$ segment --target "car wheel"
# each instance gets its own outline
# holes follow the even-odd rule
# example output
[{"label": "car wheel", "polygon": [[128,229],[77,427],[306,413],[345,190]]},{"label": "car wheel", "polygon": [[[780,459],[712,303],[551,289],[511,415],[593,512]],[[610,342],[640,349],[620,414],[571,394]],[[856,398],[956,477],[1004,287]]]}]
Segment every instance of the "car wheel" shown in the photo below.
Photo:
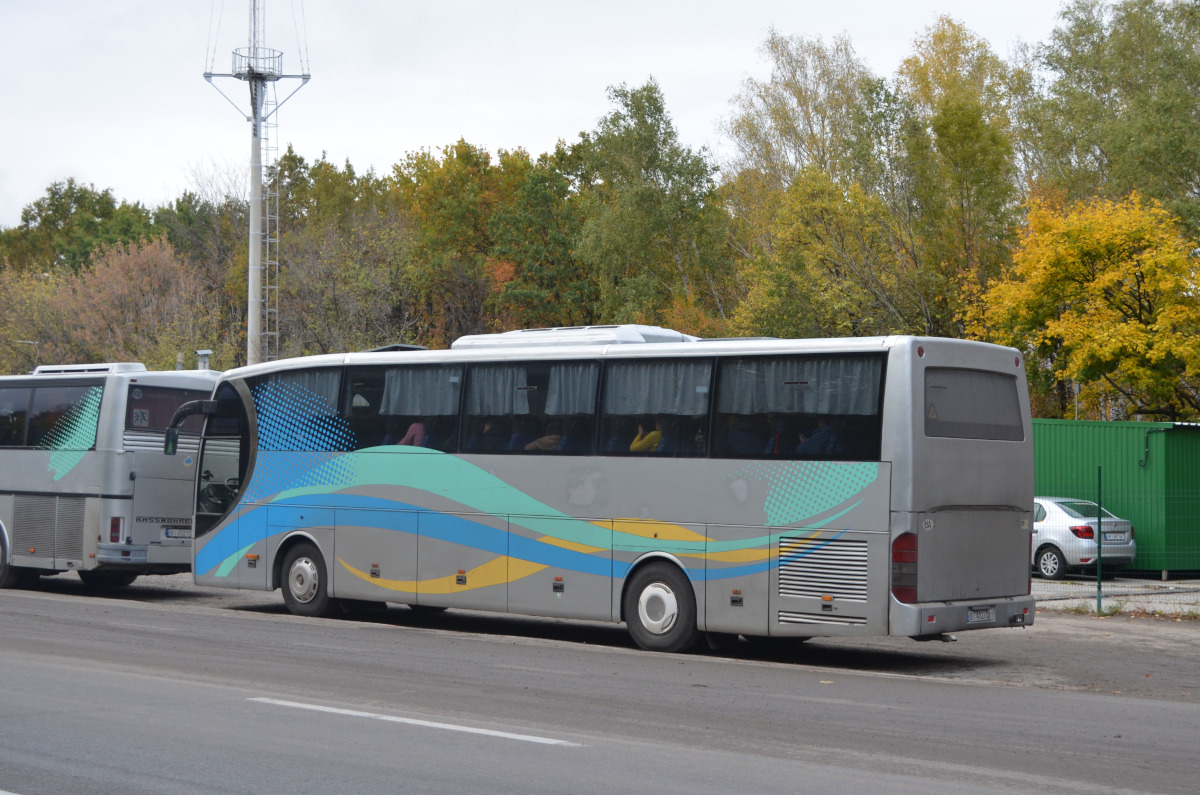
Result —
[{"label": "car wheel", "polygon": [[1060,550],[1052,546],[1045,546],[1038,551],[1036,561],[1036,567],[1040,576],[1048,580],[1059,580],[1064,576],[1066,567],[1064,558]]},{"label": "car wheel", "polygon": [[652,563],[638,570],[630,580],[625,592],[623,607],[628,630],[632,638],[639,647],[648,650],[670,652],[686,651],[695,645],[700,635],[696,623],[697,611],[691,583],[678,567],[667,563]]},{"label": "car wheel", "polygon": [[330,616],[338,609],[336,600],[331,599],[328,592],[327,571],[322,555],[315,545],[307,541],[298,543],[289,549],[282,562],[282,579],[281,588],[285,604],[289,611],[296,615],[312,617]]}]

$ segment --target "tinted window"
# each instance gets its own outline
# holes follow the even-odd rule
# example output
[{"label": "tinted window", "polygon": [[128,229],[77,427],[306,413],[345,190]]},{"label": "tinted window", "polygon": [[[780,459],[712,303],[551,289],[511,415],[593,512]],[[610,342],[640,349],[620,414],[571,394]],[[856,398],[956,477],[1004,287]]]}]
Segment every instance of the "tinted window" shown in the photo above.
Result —
[{"label": "tinted window", "polygon": [[594,422],[599,365],[595,362],[533,362],[475,365],[470,367],[464,413],[466,428],[463,450],[473,452],[547,454],[587,454],[593,450]]},{"label": "tinted window", "polygon": [[1015,375],[958,368],[928,368],[925,372],[924,409],[926,436],[988,440],[1021,441],[1025,438]]},{"label": "tinted window", "polygon": [[848,356],[761,356],[720,359],[718,363],[718,393],[712,444],[714,457],[809,459],[879,460],[884,357],[872,354]]},{"label": "tinted window", "polygon": [[[211,393],[206,391],[159,387],[130,384],[128,391],[125,424],[125,429],[133,431],[165,432],[177,408],[186,402],[207,399]],[[198,414],[187,418],[180,427],[181,433],[199,434],[203,423],[203,416]]]},{"label": "tinted window", "polygon": [[698,457],[707,455],[708,415],[713,362],[707,359],[662,360],[613,361],[606,366],[600,434],[603,450],[608,454],[621,454]]},{"label": "tinted window", "polygon": [[39,386],[34,388],[29,413],[29,427],[27,445],[57,450],[87,450],[95,447],[103,386],[99,384],[89,385],[69,385]]},{"label": "tinted window", "polygon": [[[1081,500],[1074,501],[1061,501],[1056,504],[1073,518],[1096,518],[1098,513],[1098,506],[1093,502]],[[1117,518],[1106,509],[1103,509],[1105,518]]]},{"label": "tinted window", "polygon": [[339,394],[342,372],[340,368],[286,370],[247,380],[254,401],[258,449],[268,451],[313,451],[328,452],[354,450],[358,442],[339,412]]},{"label": "tinted window", "polygon": [[5,387],[0,389],[0,447],[24,446],[25,442],[25,431],[27,423],[28,407],[31,389],[24,387]]},{"label": "tinted window", "polygon": [[428,447],[452,453],[457,448],[458,418],[463,366],[456,365],[406,365],[390,367],[358,368],[349,372],[342,410],[357,441],[357,449],[386,444],[397,444]]}]

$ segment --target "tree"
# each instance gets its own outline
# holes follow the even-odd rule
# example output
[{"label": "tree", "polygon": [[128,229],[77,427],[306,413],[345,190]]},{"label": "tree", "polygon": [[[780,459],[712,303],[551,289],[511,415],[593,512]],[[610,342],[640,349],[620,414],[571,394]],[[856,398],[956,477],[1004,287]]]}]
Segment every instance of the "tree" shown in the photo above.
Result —
[{"label": "tree", "polygon": [[510,200],[497,207],[489,223],[489,230],[493,239],[492,260],[499,266],[512,266],[508,278],[496,278],[500,291],[495,302],[498,310],[517,327],[535,327],[587,325],[598,322],[596,307],[598,296],[597,283],[574,254],[573,247],[580,231],[581,221],[576,201],[570,190],[570,182],[551,156],[543,156],[537,163],[526,169]]},{"label": "tree", "polygon": [[599,314],[611,322],[666,322],[668,317],[693,318],[712,316],[724,319],[733,271],[724,239],[728,217],[717,199],[714,178],[715,168],[704,151],[696,152],[680,144],[657,83],[652,80],[635,90],[622,85],[609,89],[609,99],[617,108],[601,119],[596,131],[581,136],[581,198],[584,220],[576,249],[579,257],[599,278]]},{"label": "tree", "polygon": [[47,189],[45,195],[22,209],[20,226],[0,232],[0,263],[14,269],[47,271],[59,267],[77,273],[89,264],[94,252],[104,246],[120,243],[138,242],[152,235],[150,213],[139,204],[117,203],[110,189],[97,191],[94,186],[78,184],[72,177],[63,182],[52,183]]},{"label": "tree", "polygon": [[[1035,383],[1074,381],[1082,385],[1085,403],[1108,391],[1120,395],[1129,413],[1177,420],[1200,415],[1200,274],[1195,256],[1196,243],[1182,236],[1176,221],[1160,203],[1134,194],[1123,200],[1096,199],[1059,208],[1044,201],[1033,201],[1011,275],[990,285],[968,327],[973,335],[1028,350]],[[1060,397],[1059,411],[1064,413],[1066,390],[1049,385]]]},{"label": "tree", "polygon": [[1039,62],[1049,75],[1040,95],[1023,116],[1022,132],[1033,155],[1035,177],[1045,190],[1061,190],[1070,202],[1099,195],[1117,199],[1135,190],[1160,202],[1180,217],[1189,236],[1200,230],[1200,126],[1196,100],[1200,93],[1200,52],[1194,44],[1200,36],[1200,12],[1194,2],[1163,2],[1159,0],[1126,0],[1114,4],[1101,0],[1073,0],[1064,9],[1048,44],[1041,48]]}]

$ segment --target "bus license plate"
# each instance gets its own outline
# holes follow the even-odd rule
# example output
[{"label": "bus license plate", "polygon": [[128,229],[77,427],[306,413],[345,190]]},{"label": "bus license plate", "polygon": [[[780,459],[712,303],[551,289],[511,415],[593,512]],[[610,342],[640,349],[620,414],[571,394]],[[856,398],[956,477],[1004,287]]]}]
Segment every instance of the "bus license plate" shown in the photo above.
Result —
[{"label": "bus license plate", "polygon": [[165,529],[167,538],[184,538],[188,539],[192,538],[192,529],[189,527],[169,527]]},{"label": "bus license plate", "polygon": [[995,621],[995,607],[988,607],[984,608],[968,608],[968,623],[991,622]]},{"label": "bus license plate", "polygon": [[1123,533],[1115,532],[1105,532],[1103,535],[1103,541],[1124,541]]}]

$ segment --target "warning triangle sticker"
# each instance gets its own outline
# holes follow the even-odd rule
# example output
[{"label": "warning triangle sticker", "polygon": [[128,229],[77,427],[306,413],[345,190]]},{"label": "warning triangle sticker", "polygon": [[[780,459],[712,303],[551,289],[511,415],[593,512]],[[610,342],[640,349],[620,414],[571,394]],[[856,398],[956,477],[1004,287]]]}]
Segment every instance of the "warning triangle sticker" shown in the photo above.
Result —
[{"label": "warning triangle sticker", "polygon": [[934,405],[931,403],[929,406],[928,415],[928,419],[935,420],[939,419]]}]

